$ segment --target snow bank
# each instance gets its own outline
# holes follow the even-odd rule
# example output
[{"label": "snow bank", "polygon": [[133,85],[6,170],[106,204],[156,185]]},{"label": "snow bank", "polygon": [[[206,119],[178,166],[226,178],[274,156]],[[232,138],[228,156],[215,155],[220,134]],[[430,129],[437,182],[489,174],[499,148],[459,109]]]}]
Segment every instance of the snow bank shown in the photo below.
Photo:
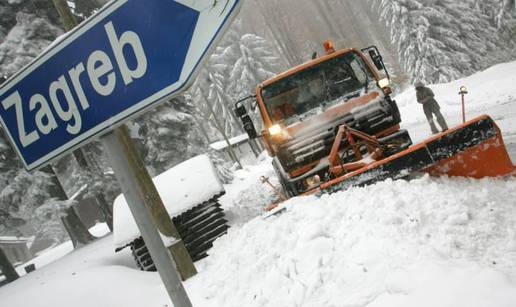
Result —
[{"label": "snow bank", "polygon": [[[424,177],[411,182],[391,181],[321,197],[303,197],[289,200],[286,213],[264,219],[259,217],[230,229],[228,235],[217,240],[208,258],[196,264],[200,274],[184,284],[194,306],[210,307],[229,306],[288,307],[292,306],[443,307],[516,307],[516,179],[489,179],[479,180]],[[111,307],[172,306],[157,273],[143,272],[136,269],[129,250],[113,254],[111,236],[77,250],[63,258],[16,281],[0,288],[0,305],[12,307],[72,306],[77,307]],[[260,173],[259,169],[268,172],[268,160],[241,171],[242,178],[228,187],[228,195],[253,194],[254,186],[246,193],[243,189],[243,183]],[[254,175],[245,178],[245,173]]]},{"label": "snow bank", "polygon": [[66,241],[66,242],[45,250],[41,251],[36,257],[24,264],[19,266],[16,268],[20,276],[25,274],[24,267],[34,263],[37,270],[52,263],[63,257],[73,251],[73,245],[71,241]]},{"label": "snow bank", "polygon": [[330,195],[296,198],[286,203],[287,213],[265,219],[256,218],[239,229],[231,228],[228,235],[216,241],[197,283],[206,286],[205,297],[220,306],[469,306],[516,306],[516,188],[516,179],[480,180],[425,177],[411,181],[387,181]]},{"label": "snow bank", "polygon": [[[170,216],[176,216],[188,210],[197,205],[209,200],[216,195],[223,193],[224,189],[209,158],[205,155],[201,155],[188,160],[153,178],[154,183]],[[114,235],[115,245],[118,247],[124,246],[140,236],[140,233],[122,193],[115,199],[113,207]]]},{"label": "snow bank", "polygon": [[280,186],[272,166],[272,160],[265,151],[258,158],[255,164],[248,165],[244,165],[243,169],[235,170],[233,180],[231,184],[225,186],[226,194],[220,198],[220,202],[225,212],[225,216],[229,223],[232,227],[243,224],[262,214],[265,207],[270,204],[278,201],[278,195],[268,186],[262,183],[260,178],[263,176],[267,177],[276,186]]},{"label": "snow bank", "polygon": [[98,238],[103,237],[109,234],[110,232],[110,230],[106,223],[97,223],[97,224],[90,228],[89,231],[92,235]]}]

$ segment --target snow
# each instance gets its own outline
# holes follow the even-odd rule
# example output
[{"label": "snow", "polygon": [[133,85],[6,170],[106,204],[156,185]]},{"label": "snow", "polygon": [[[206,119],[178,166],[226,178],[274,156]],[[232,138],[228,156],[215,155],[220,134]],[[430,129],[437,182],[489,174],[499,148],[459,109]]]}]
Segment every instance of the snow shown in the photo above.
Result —
[{"label": "snow", "polygon": [[69,253],[73,251],[73,245],[71,241],[66,241],[66,242],[40,252],[35,258],[21,265],[16,268],[19,275],[24,275],[25,273],[24,267],[29,265],[34,264],[37,270],[50,264],[54,262],[63,257]]},{"label": "snow", "polygon": [[[480,180],[425,177],[411,181],[385,181],[375,185],[324,196],[296,198],[288,201],[286,213],[264,219],[257,217],[242,225],[232,227],[227,235],[216,241],[209,258],[197,264],[200,274],[184,284],[195,306],[371,306],[375,307],[408,306],[453,306],[484,307],[513,306],[516,301],[516,209],[514,201],[506,201],[516,198],[516,179],[488,179]],[[170,306],[157,274],[137,271],[127,250],[114,254],[110,236],[69,254],[61,260],[36,271],[0,289],[0,301],[8,306],[76,306],[80,307],[103,306]],[[263,165],[247,169],[251,173],[267,168]]]},{"label": "snow", "polygon": [[[184,162],[153,178],[154,183],[170,216],[176,216],[188,210],[197,205],[209,200],[213,197],[224,192],[224,189],[208,156],[204,155],[200,155]],[[124,196],[121,194],[115,199],[113,207],[114,236],[115,246],[120,247],[124,246],[141,236]]]},{"label": "snow", "polygon": [[[26,274],[24,268],[29,265],[34,264],[37,270],[44,267],[58,260],[73,251],[73,245],[71,241],[66,241],[66,242],[39,252],[36,257],[25,263],[17,267],[16,269],[19,275],[21,276]],[[89,231],[93,236],[98,237],[103,237],[110,233],[109,229],[106,223],[98,223],[89,229]]]},{"label": "snow", "polygon": [[242,225],[263,213],[263,209],[269,204],[278,200],[278,197],[271,188],[266,186],[261,182],[260,177],[264,176],[270,179],[271,183],[278,187],[278,183],[272,165],[272,160],[265,152],[257,158],[255,164],[244,165],[243,169],[235,171],[233,180],[231,184],[225,186],[226,194],[220,198],[220,202],[224,208],[226,217],[231,227],[234,227]]},{"label": "snow", "polygon": [[[221,200],[231,225],[228,234],[215,241],[209,257],[195,264],[200,274],[184,283],[194,306],[213,307],[219,306],[274,307],[278,306],[437,307],[516,307],[516,178],[492,178],[477,180],[465,178],[432,178],[427,175],[408,181],[386,181],[329,195],[300,197],[287,201],[281,213],[265,217],[260,209],[277,198],[273,192],[258,179],[266,175],[277,185],[269,158],[262,154],[256,163],[236,172],[234,182],[223,187],[228,191]],[[38,307],[48,306],[101,307],[172,306],[157,274],[137,271],[129,250],[113,253],[112,239],[109,235],[15,281],[0,288],[0,305],[12,307],[25,306]],[[504,81],[516,75],[511,69],[516,63],[509,63],[452,84],[431,85],[449,121],[456,124],[461,120],[453,102],[457,95],[456,85],[464,83],[470,87],[469,117],[487,111],[500,123],[509,148],[513,143],[516,132],[516,102],[510,97],[516,89]],[[419,105],[415,102],[413,93],[407,92],[396,97],[402,104],[401,113],[414,139],[426,138],[430,133]],[[158,184],[164,187],[176,186],[176,177],[171,176]],[[483,102],[477,94],[485,90],[491,94]]]},{"label": "snow", "polygon": [[[478,303],[463,306],[506,306],[516,303],[516,207],[514,202],[507,202],[516,196],[516,180],[481,180],[440,178],[436,179],[427,176],[410,182],[402,181],[385,181],[369,187],[357,188],[320,198],[306,197],[293,199],[286,203],[287,213],[265,219],[257,218],[237,229],[230,229],[229,234],[217,241],[206,263],[206,270],[200,275],[201,283],[208,285],[205,295],[215,301],[218,306],[363,306],[373,303],[381,296],[411,301],[416,296],[424,295],[433,299],[434,306],[449,306],[442,303],[453,299],[454,294],[494,280],[501,286],[496,293],[489,290],[473,293],[467,300]],[[456,272],[445,288],[439,278],[421,277],[413,283],[404,278],[425,270],[432,276],[444,278],[448,267],[456,268]],[[375,302],[377,306],[397,306],[381,304]]]},{"label": "snow", "polygon": [[98,223],[88,230],[93,236],[98,237],[103,237],[110,233],[109,227],[108,227],[106,223]]},{"label": "snow", "polygon": [[[247,134],[242,134],[235,137],[229,139],[229,143],[232,145],[239,144],[248,140],[248,138],[249,138]],[[228,147],[227,144],[228,143],[224,140],[223,140],[212,143],[210,146],[213,149],[219,151]]]}]

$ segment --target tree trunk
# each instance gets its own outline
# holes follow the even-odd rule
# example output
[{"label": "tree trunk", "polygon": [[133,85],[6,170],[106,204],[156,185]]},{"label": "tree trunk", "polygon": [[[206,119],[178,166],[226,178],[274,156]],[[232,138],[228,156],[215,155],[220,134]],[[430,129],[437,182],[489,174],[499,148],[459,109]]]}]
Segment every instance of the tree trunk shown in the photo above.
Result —
[{"label": "tree trunk", "polygon": [[98,206],[104,218],[104,220],[108,227],[111,232],[113,232],[113,216],[112,209],[108,202],[106,201],[105,196],[101,193],[95,195],[95,199]]},{"label": "tree trunk", "polygon": [[[94,238],[89,232],[75,211],[72,205],[66,211],[66,216],[61,219],[66,230],[75,248],[85,245],[94,240]],[[50,175],[53,184],[50,192],[51,196],[60,200],[68,200],[66,193],[53,169],[49,164],[40,170]]]},{"label": "tree trunk", "polygon": [[61,218],[62,222],[70,237],[74,248],[77,248],[86,245],[91,242],[95,239],[89,232],[80,219],[75,210],[73,205],[66,210],[66,216]]},{"label": "tree trunk", "polygon": [[7,257],[7,256],[2,249],[1,247],[0,249],[0,270],[6,278],[7,282],[11,282],[19,278],[19,275],[10,261]]},{"label": "tree trunk", "polygon": [[[96,203],[107,225],[111,232],[113,231],[113,217],[112,210],[110,206],[102,193],[97,193],[95,196]],[[79,165],[84,171],[92,173],[93,171],[92,167],[89,164],[83,149],[79,149],[72,152]]]},{"label": "tree trunk", "polygon": [[53,0],[54,5],[60,16],[63,24],[66,31],[70,31],[72,29],[78,24],[76,18],[75,20],[75,16],[71,13],[66,0]]}]

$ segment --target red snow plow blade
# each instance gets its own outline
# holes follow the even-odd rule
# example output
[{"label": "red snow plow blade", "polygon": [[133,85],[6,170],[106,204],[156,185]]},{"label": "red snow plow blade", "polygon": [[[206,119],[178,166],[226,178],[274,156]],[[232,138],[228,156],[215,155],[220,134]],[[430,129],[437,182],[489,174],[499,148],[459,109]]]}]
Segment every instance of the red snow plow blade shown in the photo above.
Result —
[{"label": "red snow plow blade", "polygon": [[[485,177],[495,177],[507,175],[516,175],[516,167],[512,162],[507,152],[500,129],[492,119],[487,116],[484,116],[468,122],[474,124],[480,120],[488,121],[495,131],[495,136],[491,136],[483,140],[477,144],[466,148],[452,156],[439,161],[432,166],[423,170],[431,175],[436,176],[444,175],[453,176],[473,177],[478,179]],[[467,123],[459,127],[463,129],[468,129]]]},{"label": "red snow plow blade", "polygon": [[[477,178],[516,175],[516,168],[513,164],[508,154],[499,128],[489,116],[485,115],[469,121],[461,125],[439,134],[396,154],[370,163],[353,171],[343,174],[332,180],[323,183],[316,189],[305,194],[311,194],[320,192],[327,193],[335,192],[354,186],[366,185],[389,178],[396,179],[404,178],[415,172],[426,172],[433,176],[449,175]],[[342,170],[342,166],[337,169]]]}]

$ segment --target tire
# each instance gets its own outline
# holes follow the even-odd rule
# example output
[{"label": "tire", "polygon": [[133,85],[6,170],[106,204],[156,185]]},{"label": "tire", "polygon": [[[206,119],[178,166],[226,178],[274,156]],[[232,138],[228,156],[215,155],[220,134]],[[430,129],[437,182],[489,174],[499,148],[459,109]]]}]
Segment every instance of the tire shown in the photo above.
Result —
[{"label": "tire", "polygon": [[[173,218],[172,219],[191,257],[194,262],[202,259],[208,256],[208,250],[212,247],[215,240],[225,234],[229,228],[223,210],[217,200],[218,197],[213,200],[197,206]],[[142,237],[132,241],[131,248],[133,256],[137,265],[141,270],[148,271],[156,271],[156,268]]]},{"label": "tire", "polygon": [[393,100],[389,97],[387,100],[392,110],[392,114],[393,118],[396,123],[400,123],[401,121],[401,116],[399,108],[395,100]]},{"label": "tire", "polygon": [[273,160],[272,164],[276,174],[279,182],[287,198],[291,198],[296,196],[300,194],[299,193],[295,187],[291,184],[289,184],[287,180],[274,161]]}]

